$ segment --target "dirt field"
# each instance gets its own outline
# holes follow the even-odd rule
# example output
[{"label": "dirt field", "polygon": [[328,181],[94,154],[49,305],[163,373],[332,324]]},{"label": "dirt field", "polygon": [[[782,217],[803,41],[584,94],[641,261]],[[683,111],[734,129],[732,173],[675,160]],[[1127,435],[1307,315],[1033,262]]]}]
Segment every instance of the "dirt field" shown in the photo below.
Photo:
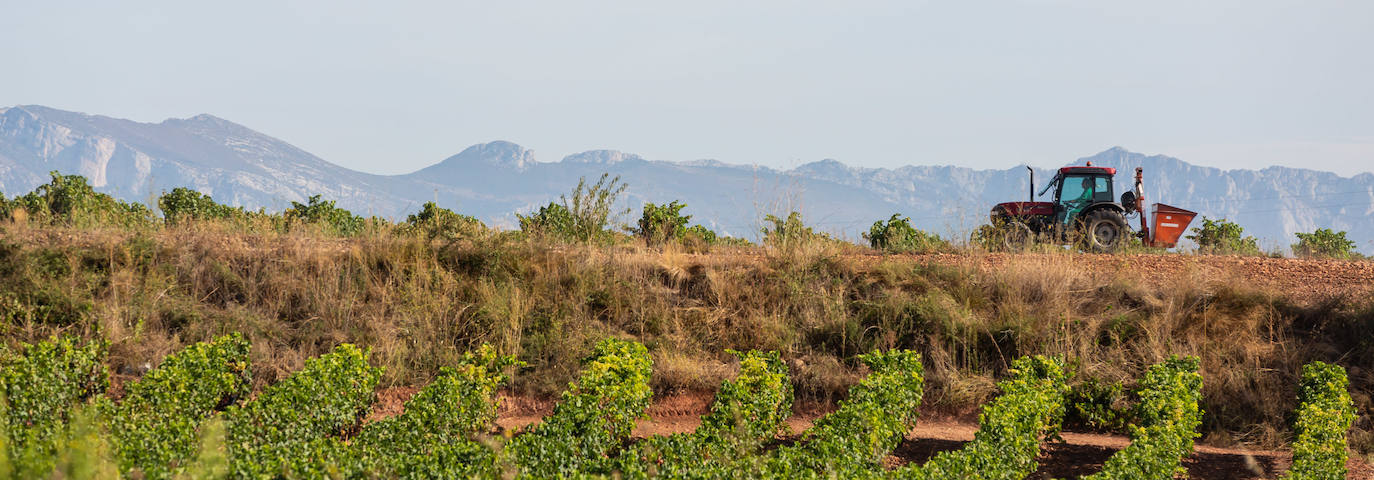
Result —
[{"label": "dirt field", "polygon": [[[1152,286],[1169,286],[1181,281],[1242,282],[1247,285],[1261,287],[1300,302],[1319,301],[1339,295],[1374,295],[1374,261],[1364,261],[1177,254],[1097,254],[1057,253],[971,253],[904,255],[881,254],[861,255],[843,255],[842,259],[872,266],[887,262],[933,263],[945,266],[976,266],[986,271],[1014,268],[1058,267],[1077,269],[1087,275],[1105,277],[1129,274]],[[731,265],[766,261],[763,254],[743,254],[727,255],[713,254],[709,255],[683,255],[693,261],[708,265],[727,267]]]}]

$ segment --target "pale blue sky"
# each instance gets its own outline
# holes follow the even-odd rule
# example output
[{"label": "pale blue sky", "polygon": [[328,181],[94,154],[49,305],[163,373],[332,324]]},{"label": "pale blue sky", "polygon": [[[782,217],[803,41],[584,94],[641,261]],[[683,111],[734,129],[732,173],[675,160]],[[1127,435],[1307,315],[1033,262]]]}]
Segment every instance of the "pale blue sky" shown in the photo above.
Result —
[{"label": "pale blue sky", "polygon": [[1282,164],[1351,173],[1374,170],[1374,1],[1171,1],[879,2],[717,1],[659,2],[488,1],[484,2],[100,1],[0,0],[0,105],[35,104],[144,121],[211,113],[275,136],[343,166],[376,173],[402,173],[439,161],[473,143],[504,139],[532,148],[543,162],[586,149],[613,148],[665,160],[713,159],[785,167],[829,157],[854,165],[957,164],[985,169],[1027,163],[1050,167],[1116,145],[1140,152],[1170,154],[1198,164],[1235,168]]}]

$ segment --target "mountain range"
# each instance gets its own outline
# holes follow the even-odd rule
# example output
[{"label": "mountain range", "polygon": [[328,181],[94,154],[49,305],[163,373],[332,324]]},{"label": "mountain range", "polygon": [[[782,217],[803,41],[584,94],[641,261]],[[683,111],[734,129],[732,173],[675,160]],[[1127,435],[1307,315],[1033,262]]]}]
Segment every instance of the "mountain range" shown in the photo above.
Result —
[{"label": "mountain range", "polygon": [[[629,185],[624,205],[637,211],[642,202],[683,201],[696,222],[731,235],[755,238],[763,215],[800,211],[809,225],[855,240],[875,221],[899,213],[910,217],[916,226],[949,236],[961,236],[985,221],[990,207],[998,202],[1027,199],[1028,184],[1026,167],[980,170],[955,166],[907,166],[893,169],[852,167],[829,158],[786,170],[705,160],[661,161],[609,149],[571,154],[556,162],[539,161],[532,150],[502,140],[472,146],[437,163],[406,175],[375,175],[340,167],[283,141],[211,115],[146,123],[35,106],[0,108],[0,191],[11,196],[24,193],[47,181],[49,171],[86,176],[97,189],[120,198],[155,205],[156,196],[177,186],[192,187],[231,205],[279,210],[319,193],[358,214],[402,218],[428,200],[499,226],[513,227],[516,212],[529,212],[571,190],[581,177],[593,182],[603,173],[618,175]],[[1374,173],[1345,177],[1329,172],[1284,167],[1226,170],[1194,165],[1169,156],[1141,154],[1116,147],[1065,164],[1117,167],[1117,192],[1129,188],[1134,167],[1144,167],[1147,199],[1197,211],[1200,215],[1236,221],[1268,248],[1283,248],[1295,240],[1294,233],[1326,228],[1347,231],[1362,251],[1374,251]],[[1036,169],[1037,190],[1053,175],[1052,170]]]}]

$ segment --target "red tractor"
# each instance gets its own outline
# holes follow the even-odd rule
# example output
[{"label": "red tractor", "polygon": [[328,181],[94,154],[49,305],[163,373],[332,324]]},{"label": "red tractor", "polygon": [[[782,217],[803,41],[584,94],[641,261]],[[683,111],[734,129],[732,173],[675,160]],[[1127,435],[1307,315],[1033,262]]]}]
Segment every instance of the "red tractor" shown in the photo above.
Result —
[{"label": "red tractor", "polygon": [[[1113,252],[1124,246],[1129,235],[1138,236],[1144,246],[1166,248],[1173,247],[1196,213],[1162,204],[1153,205],[1154,228],[1149,227],[1143,212],[1142,168],[1136,168],[1135,189],[1122,193],[1120,203],[1116,201],[1113,178],[1116,173],[1115,168],[1095,167],[1090,162],[1085,166],[1060,167],[1055,177],[1036,195],[1034,188],[1034,170],[1030,172],[1030,201],[1001,203],[992,208],[991,225],[975,233],[975,242],[996,248],[1019,251],[1036,242],[1076,245],[1093,252]],[[1139,232],[1132,232],[1126,217],[1141,213]],[[1052,188],[1054,192],[1053,202],[1037,202],[1034,197],[1043,196]]]}]

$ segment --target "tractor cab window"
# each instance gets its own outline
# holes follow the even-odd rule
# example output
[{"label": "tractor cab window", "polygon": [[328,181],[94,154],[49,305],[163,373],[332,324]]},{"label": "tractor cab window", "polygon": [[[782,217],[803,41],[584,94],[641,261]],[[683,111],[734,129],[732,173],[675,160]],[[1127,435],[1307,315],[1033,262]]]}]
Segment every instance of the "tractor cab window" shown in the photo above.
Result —
[{"label": "tractor cab window", "polygon": [[1098,197],[1104,195],[1109,198],[1111,194],[1108,178],[1103,176],[1085,175],[1063,175],[1060,179],[1060,187],[1057,202],[1062,215],[1061,220],[1066,225],[1071,223],[1081,211],[1094,203]]},{"label": "tractor cab window", "polygon": [[1115,200],[1112,195],[1111,181],[1110,177],[1104,176],[1096,176],[1094,182],[1094,202],[1112,202]]},{"label": "tractor cab window", "polygon": [[1097,184],[1093,176],[1083,175],[1064,175],[1060,180],[1060,190],[1057,203],[1067,206],[1079,203],[1090,202],[1095,198],[1095,193],[1098,189]]}]

